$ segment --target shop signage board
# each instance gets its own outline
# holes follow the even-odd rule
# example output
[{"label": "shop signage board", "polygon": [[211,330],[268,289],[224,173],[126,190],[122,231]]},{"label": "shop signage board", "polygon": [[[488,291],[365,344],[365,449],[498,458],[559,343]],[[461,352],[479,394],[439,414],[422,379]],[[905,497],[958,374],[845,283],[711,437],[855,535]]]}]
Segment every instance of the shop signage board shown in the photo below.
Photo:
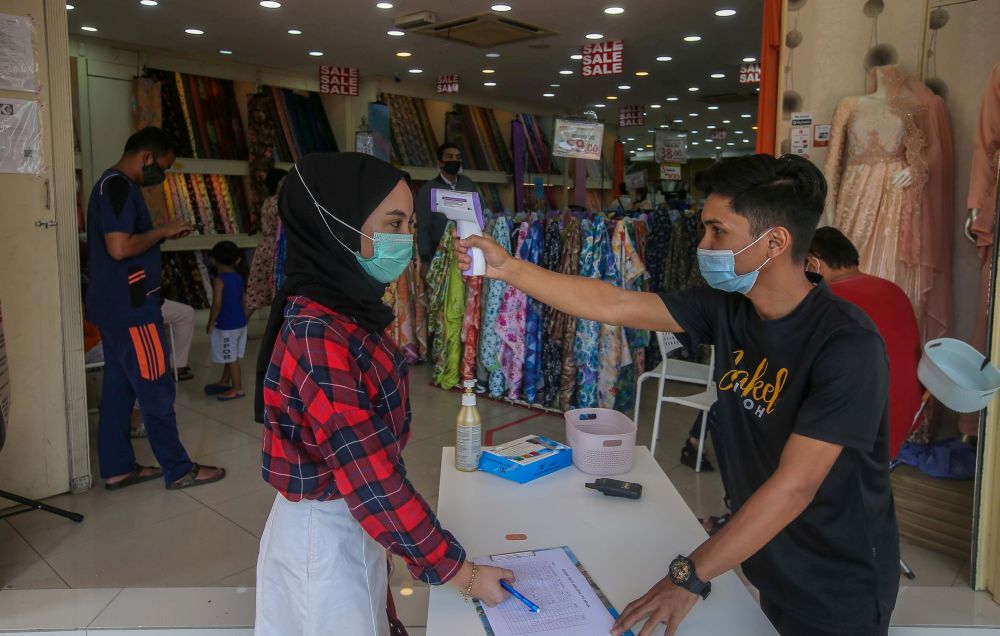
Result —
[{"label": "shop signage board", "polygon": [[37,91],[36,68],[32,38],[32,18],[25,16],[0,14],[0,90]]},{"label": "shop signage board", "polygon": [[39,102],[32,100],[6,99],[0,98],[0,173],[41,174],[41,130],[39,122]]},{"label": "shop signage board", "polygon": [[798,126],[791,129],[791,152],[793,154],[808,158],[810,154],[812,131],[811,126]]},{"label": "shop signage board", "polygon": [[755,84],[760,83],[760,75],[761,71],[759,63],[749,63],[747,64],[742,64],[739,68],[739,84]]},{"label": "shop signage board", "polygon": [[619,128],[641,126],[645,125],[645,107],[641,105],[631,105],[627,106],[623,105],[619,108]]},{"label": "shop signage board", "polygon": [[448,75],[439,75],[437,82],[437,93],[441,94],[444,93],[459,93],[459,74],[450,74]]},{"label": "shop signage board", "polygon": [[817,148],[823,147],[827,147],[829,144],[832,126],[829,124],[822,124],[824,125],[816,124],[814,128],[813,146]]},{"label": "shop signage board", "polygon": [[681,165],[677,164],[661,163],[660,168],[660,179],[668,181],[681,181],[682,179]]},{"label": "shop signage board", "polygon": [[646,185],[646,171],[644,170],[631,173],[625,175],[625,179],[626,187],[630,190],[636,190],[640,188],[644,188]]},{"label": "shop signage board", "polygon": [[359,96],[359,72],[358,68],[348,67],[320,66],[320,93],[340,95],[355,96]]},{"label": "shop signage board", "polygon": [[813,117],[811,113],[803,112],[793,112],[791,116],[791,120],[790,124],[792,127],[809,126],[813,125]]},{"label": "shop signage board", "polygon": [[601,159],[604,133],[604,123],[597,121],[583,121],[556,118],[553,145],[553,156],[597,160]]},{"label": "shop signage board", "polygon": [[661,163],[665,162],[683,164],[687,162],[686,151],[686,137],[679,137],[672,135],[655,133],[654,156],[654,160]]},{"label": "shop signage board", "polygon": [[623,40],[609,40],[584,44],[582,50],[581,73],[583,77],[588,77],[612,75],[624,73],[624,51]]}]

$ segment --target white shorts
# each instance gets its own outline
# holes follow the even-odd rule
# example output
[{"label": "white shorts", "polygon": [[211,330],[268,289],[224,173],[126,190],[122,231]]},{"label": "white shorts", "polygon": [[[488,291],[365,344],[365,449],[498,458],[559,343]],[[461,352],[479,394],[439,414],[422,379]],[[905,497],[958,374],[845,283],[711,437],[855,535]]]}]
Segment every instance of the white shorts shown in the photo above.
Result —
[{"label": "white shorts", "polygon": [[247,335],[247,326],[239,329],[229,330],[213,329],[210,336],[211,340],[212,362],[219,364],[225,364],[235,362],[243,358],[245,354]]},{"label": "white shorts", "polygon": [[257,571],[255,635],[260,636],[388,636],[390,632],[386,607],[388,580],[386,551],[365,532],[351,514],[344,500],[291,502],[277,494],[260,541]]}]

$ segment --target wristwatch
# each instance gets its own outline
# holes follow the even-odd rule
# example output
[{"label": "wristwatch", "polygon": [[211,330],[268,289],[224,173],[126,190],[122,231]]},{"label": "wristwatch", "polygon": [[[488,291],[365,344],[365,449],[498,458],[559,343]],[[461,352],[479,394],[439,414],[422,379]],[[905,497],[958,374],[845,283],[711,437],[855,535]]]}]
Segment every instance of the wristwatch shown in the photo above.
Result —
[{"label": "wristwatch", "polygon": [[700,596],[703,600],[707,598],[711,592],[712,588],[711,582],[705,582],[698,578],[695,569],[695,563],[685,556],[679,555],[670,563],[669,570],[669,577],[674,584]]}]

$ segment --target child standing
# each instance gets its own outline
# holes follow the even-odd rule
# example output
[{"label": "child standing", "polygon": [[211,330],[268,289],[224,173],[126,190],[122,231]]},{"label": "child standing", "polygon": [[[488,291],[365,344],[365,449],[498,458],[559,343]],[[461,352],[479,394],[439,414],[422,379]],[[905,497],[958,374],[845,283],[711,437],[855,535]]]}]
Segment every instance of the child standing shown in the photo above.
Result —
[{"label": "child standing", "polygon": [[244,268],[241,250],[232,241],[220,241],[211,249],[210,258],[217,272],[213,285],[213,300],[207,330],[210,336],[213,362],[225,365],[219,382],[205,386],[206,395],[216,395],[219,401],[228,401],[244,397],[239,360],[244,357],[247,337],[247,320],[243,304],[245,278],[241,272]]}]

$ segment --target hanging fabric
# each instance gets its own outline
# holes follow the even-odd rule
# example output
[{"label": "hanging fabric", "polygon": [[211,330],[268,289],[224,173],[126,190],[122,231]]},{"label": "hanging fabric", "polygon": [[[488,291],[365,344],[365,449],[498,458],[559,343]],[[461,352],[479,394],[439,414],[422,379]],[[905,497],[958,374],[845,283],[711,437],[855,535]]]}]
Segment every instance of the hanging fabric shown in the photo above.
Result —
[{"label": "hanging fabric", "polygon": [[[525,327],[525,355],[523,397],[529,403],[535,403],[537,399],[539,386],[544,379],[542,371],[542,303],[531,297],[527,297]],[[519,255],[521,259],[536,265],[540,264],[543,248],[543,231],[541,222],[536,220],[530,226],[528,238],[525,247]]]},{"label": "hanging fabric", "polygon": [[[600,344],[601,324],[591,320],[579,320],[574,345],[574,354],[578,369],[577,392],[577,408],[592,408],[598,405],[598,379],[600,367]],[[596,279],[601,279],[605,268],[605,260],[608,241],[606,223],[602,217],[597,217],[592,223],[580,251],[580,276]]]},{"label": "hanging fabric", "polygon": [[[498,318],[507,287],[505,281],[490,279],[485,282],[485,307],[481,326],[480,351],[480,358],[484,367],[488,374],[488,388],[490,397],[500,397],[504,392],[506,385],[505,378],[500,366],[501,338],[497,326]],[[511,252],[510,225],[506,217],[498,217],[494,223],[492,237],[509,253]]]},{"label": "hanging fabric", "polygon": [[[496,328],[501,340],[500,364],[506,381],[508,398],[514,400],[519,399],[523,378],[523,370],[526,353],[526,344],[525,339],[526,329],[527,297],[525,293],[509,284],[505,290],[497,321]],[[529,223],[523,222],[519,225],[517,241],[517,258],[523,258],[529,231]]]}]

